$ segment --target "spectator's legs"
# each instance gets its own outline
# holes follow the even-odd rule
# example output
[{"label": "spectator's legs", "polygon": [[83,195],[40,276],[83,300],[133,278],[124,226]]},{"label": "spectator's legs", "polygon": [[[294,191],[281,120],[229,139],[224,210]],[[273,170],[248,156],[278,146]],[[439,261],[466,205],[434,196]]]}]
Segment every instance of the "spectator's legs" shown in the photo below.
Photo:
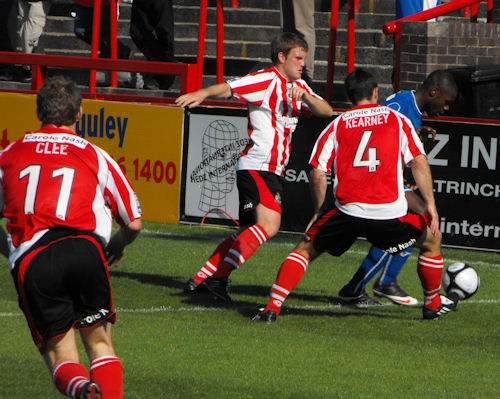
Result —
[{"label": "spectator's legs", "polygon": [[[16,0],[0,0],[0,51],[16,52],[17,28],[17,16],[16,18],[17,7],[14,6]],[[14,65],[10,64],[0,64],[0,80],[12,80],[14,77]]]},{"label": "spectator's legs", "polygon": [[15,6],[14,8],[15,0],[0,0],[0,51],[16,52],[17,27],[16,8]]},{"label": "spectator's legs", "polygon": [[[148,60],[168,62],[174,62],[174,27],[173,8],[171,0],[136,0],[132,6],[130,34],[134,42]],[[155,79],[160,89],[168,89],[173,82],[175,77],[171,75],[165,75],[155,75],[154,79],[145,77],[145,86],[150,85],[148,88],[155,88],[155,84],[147,82]]]},{"label": "spectator's legs", "polygon": [[38,44],[41,35],[45,26],[46,18],[50,5],[48,0],[43,1],[31,2],[24,0],[18,0],[18,12],[21,19],[19,31],[20,43],[21,41],[22,52],[27,53],[32,53],[34,49]]},{"label": "spectator's legs", "polygon": [[[92,44],[93,11],[93,7],[85,7],[75,4],[75,11],[76,15],[75,19],[74,30],[76,36],[90,45]],[[110,6],[106,6],[101,9],[100,31],[99,44],[99,50],[101,58],[109,58],[111,53],[110,48]],[[119,40],[118,39],[117,44],[118,59],[128,59],[131,51],[129,47]]]},{"label": "spectator's legs", "polygon": [[313,80],[314,70],[315,42],[316,42],[314,18],[315,2],[314,0],[293,0],[293,8],[295,25],[295,29],[303,35],[309,47],[306,58],[306,66],[308,70],[309,78]]},{"label": "spectator's legs", "polygon": [[174,21],[172,0],[155,0],[155,2],[162,4],[161,10],[155,30],[159,41],[162,47],[162,60],[169,62],[174,62]]}]

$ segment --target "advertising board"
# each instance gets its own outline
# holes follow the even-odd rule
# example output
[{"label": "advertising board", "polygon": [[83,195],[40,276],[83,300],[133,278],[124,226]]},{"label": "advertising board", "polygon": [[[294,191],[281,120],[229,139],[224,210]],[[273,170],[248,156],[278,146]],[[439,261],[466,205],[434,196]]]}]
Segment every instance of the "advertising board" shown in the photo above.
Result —
[{"label": "advertising board", "polygon": [[[178,223],[179,217],[179,208],[184,110],[179,108],[154,105],[92,100],[82,100],[83,116],[76,126],[77,134],[104,149],[116,160],[131,182],[138,195],[144,215],[144,220],[160,222]],[[34,95],[8,93],[0,93],[0,105],[2,112],[0,119],[0,148],[4,148],[11,142],[23,136],[26,132],[36,130],[41,126],[36,114],[36,99]]]},{"label": "advertising board", "polygon": [[[495,251],[500,251],[500,211],[499,135],[500,123],[489,121],[442,118],[422,121],[424,125],[428,125],[437,129],[436,141],[426,141],[425,145],[434,180],[434,189],[439,215],[444,245]],[[184,202],[181,206],[181,220],[199,221],[206,216],[209,221],[227,224],[233,223],[224,212],[208,212],[214,208],[221,208],[236,220],[238,215],[237,189],[233,182],[234,176],[229,171],[236,161],[235,149],[244,147],[246,135],[246,117],[244,112],[214,108],[199,108],[188,117],[189,139],[185,141],[186,171],[183,181],[186,188]],[[301,117],[294,135],[291,157],[284,175],[283,213],[281,231],[300,232],[304,230],[312,214],[308,175],[310,168],[308,161],[316,139],[330,121],[325,119]],[[333,201],[332,191],[330,187],[327,191],[327,201]],[[213,146],[209,149],[204,147],[209,137]],[[222,170],[226,177],[221,187]],[[219,170],[221,174],[211,172],[214,168]],[[228,131],[227,135],[221,134],[224,129]]]},{"label": "advertising board", "polygon": [[201,221],[205,216],[207,221],[225,223],[234,223],[231,219],[238,219],[238,193],[236,185],[236,177],[235,166],[241,152],[248,142],[246,110],[238,109],[227,109],[197,108],[189,112],[186,122],[188,126],[184,145],[185,173],[183,196],[183,211],[182,219],[190,221]]}]

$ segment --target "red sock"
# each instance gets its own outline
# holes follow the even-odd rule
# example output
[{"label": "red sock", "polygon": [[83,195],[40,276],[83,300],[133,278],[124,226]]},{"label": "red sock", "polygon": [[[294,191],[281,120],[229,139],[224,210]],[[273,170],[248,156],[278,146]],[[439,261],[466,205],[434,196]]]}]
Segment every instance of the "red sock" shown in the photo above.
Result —
[{"label": "red sock", "polygon": [[229,250],[235,241],[237,237],[237,233],[234,233],[229,237],[219,244],[210,257],[204,265],[200,270],[193,278],[198,284],[202,283],[205,279],[213,275],[217,270],[219,266],[221,261],[226,255]]},{"label": "red sock", "polygon": [[123,399],[123,368],[120,359],[114,356],[103,356],[92,361],[90,371],[92,380],[98,382],[102,389],[104,398],[109,399]]},{"label": "red sock", "polygon": [[306,270],[309,262],[309,260],[301,254],[295,251],[290,253],[281,266],[276,279],[271,289],[271,299],[264,311],[273,310],[279,314],[282,304],[293,289],[300,281]]},{"label": "red sock", "polygon": [[417,271],[423,288],[424,296],[424,306],[430,309],[438,309],[441,303],[441,299],[439,295],[439,291],[441,286],[441,278],[443,266],[443,259],[441,253],[440,255],[433,257],[424,256],[420,255],[418,260]]},{"label": "red sock", "polygon": [[238,268],[255,253],[259,246],[266,242],[270,238],[266,232],[259,224],[255,224],[242,232],[232,245],[217,271],[214,273],[214,277],[225,277],[230,275],[234,270]]},{"label": "red sock", "polygon": [[89,381],[89,374],[86,368],[79,363],[68,361],[67,362],[63,362],[54,367],[53,372],[53,380],[56,387],[62,394],[68,397],[75,398],[79,397],[82,385]]}]

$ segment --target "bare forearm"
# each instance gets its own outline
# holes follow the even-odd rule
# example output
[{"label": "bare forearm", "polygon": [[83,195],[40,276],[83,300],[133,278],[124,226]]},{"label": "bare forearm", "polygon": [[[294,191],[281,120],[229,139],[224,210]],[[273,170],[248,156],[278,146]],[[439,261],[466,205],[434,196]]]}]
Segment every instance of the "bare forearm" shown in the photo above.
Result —
[{"label": "bare forearm", "polygon": [[315,168],[312,168],[309,175],[310,182],[309,185],[312,202],[313,208],[314,213],[317,213],[323,204],[325,200],[327,185],[326,173]]},{"label": "bare forearm", "polygon": [[412,173],[414,177],[415,181],[426,204],[434,205],[435,203],[433,191],[433,186],[432,177],[429,165],[425,156],[419,155],[413,160],[411,165]]},{"label": "bare forearm", "polygon": [[325,100],[321,100],[311,95],[306,95],[304,101],[315,116],[324,117],[329,117],[333,115],[333,110],[331,106]]},{"label": "bare forearm", "polygon": [[218,84],[204,88],[203,88],[194,92],[185,94],[177,98],[175,102],[178,106],[183,107],[187,106],[191,108],[198,105],[208,97],[219,98],[229,98],[232,94],[230,86],[226,82]]},{"label": "bare forearm", "polygon": [[110,265],[114,263],[119,264],[122,258],[125,251],[126,246],[133,242],[139,234],[141,229],[142,225],[141,219],[137,219],[125,226],[121,226],[116,233],[112,236],[110,241],[106,249],[107,251],[107,258]]},{"label": "bare forearm", "polygon": [[231,97],[231,90],[230,85],[224,82],[219,84],[218,84],[211,86],[210,86],[205,89],[207,93],[207,97],[220,98],[227,98]]}]

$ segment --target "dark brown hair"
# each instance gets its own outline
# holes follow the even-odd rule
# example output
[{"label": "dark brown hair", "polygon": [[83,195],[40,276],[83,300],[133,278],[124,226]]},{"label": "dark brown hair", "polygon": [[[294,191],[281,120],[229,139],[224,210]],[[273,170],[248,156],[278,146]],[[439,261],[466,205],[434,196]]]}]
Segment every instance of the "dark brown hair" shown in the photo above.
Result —
[{"label": "dark brown hair", "polygon": [[37,115],[43,125],[69,126],[76,123],[82,100],[81,94],[74,81],[68,78],[61,76],[54,76],[46,79],[37,94]]},{"label": "dark brown hair", "polygon": [[366,70],[361,68],[357,68],[346,77],[345,82],[345,88],[348,97],[354,105],[364,99],[370,100],[373,94],[374,89],[377,87],[377,82],[375,77],[371,73]]},{"label": "dark brown hair", "polygon": [[299,35],[294,33],[288,32],[284,32],[274,38],[271,43],[271,59],[275,66],[278,62],[278,56],[280,52],[284,53],[286,57],[292,49],[297,47],[302,48],[306,51],[308,51],[308,45],[306,41]]}]

